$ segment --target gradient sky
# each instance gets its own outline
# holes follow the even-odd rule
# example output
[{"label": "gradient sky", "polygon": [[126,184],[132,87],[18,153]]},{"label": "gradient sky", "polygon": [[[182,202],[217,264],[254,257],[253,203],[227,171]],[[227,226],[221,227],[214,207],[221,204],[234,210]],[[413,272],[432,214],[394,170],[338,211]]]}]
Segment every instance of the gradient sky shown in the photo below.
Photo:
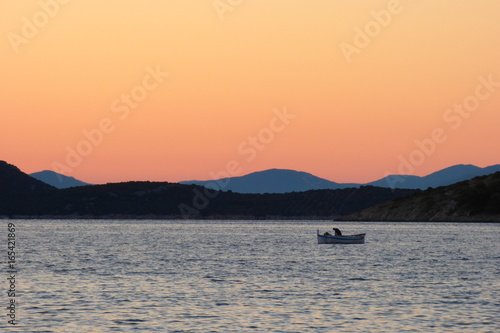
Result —
[{"label": "gradient sky", "polygon": [[[336,182],[369,182],[400,170],[421,176],[455,164],[474,164],[482,167],[500,163],[500,0],[422,0],[416,1],[230,0],[122,0],[22,1],[0,0],[0,158],[28,173],[52,169],[87,182],[98,183],[132,180],[166,180],[210,179],[211,172],[222,176],[230,164],[238,175],[271,168],[285,168],[309,172]],[[282,120],[277,114],[288,114]]]}]

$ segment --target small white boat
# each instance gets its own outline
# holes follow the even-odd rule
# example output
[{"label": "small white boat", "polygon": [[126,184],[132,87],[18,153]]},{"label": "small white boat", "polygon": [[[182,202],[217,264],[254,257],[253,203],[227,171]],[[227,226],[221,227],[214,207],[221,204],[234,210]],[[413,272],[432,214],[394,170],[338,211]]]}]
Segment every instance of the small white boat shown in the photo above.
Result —
[{"label": "small white boat", "polygon": [[365,235],[367,234],[344,235],[340,236],[330,235],[321,235],[317,229],[317,234],[318,244],[364,244],[365,242]]}]

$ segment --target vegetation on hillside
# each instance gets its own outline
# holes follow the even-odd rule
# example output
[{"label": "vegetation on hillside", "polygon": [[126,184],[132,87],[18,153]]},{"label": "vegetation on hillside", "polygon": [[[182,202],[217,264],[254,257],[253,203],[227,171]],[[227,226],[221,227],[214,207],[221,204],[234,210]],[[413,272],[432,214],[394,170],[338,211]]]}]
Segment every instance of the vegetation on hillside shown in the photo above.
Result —
[{"label": "vegetation on hillside", "polygon": [[413,193],[415,190],[393,190],[368,186],[357,189],[325,190],[317,190],[279,194],[242,194],[209,190],[201,186],[161,182],[129,182],[101,185],[85,186],[51,191],[47,193],[32,193],[2,201],[0,205],[0,215],[31,217],[42,217],[135,218],[141,217],[156,218],[329,218],[351,213],[375,204]]},{"label": "vegetation on hillside", "polygon": [[351,215],[345,216],[340,219],[345,220],[401,221],[500,221],[500,171],[492,174],[475,178],[450,185],[436,188],[431,188],[404,198],[397,199],[377,205]]}]

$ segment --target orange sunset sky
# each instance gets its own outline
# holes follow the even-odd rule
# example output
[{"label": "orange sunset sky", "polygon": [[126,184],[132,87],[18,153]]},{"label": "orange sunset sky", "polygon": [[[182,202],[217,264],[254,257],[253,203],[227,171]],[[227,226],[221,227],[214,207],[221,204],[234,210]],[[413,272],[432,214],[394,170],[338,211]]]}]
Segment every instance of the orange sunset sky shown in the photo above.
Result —
[{"label": "orange sunset sky", "polygon": [[223,175],[229,167],[235,176],[275,167],[305,171],[336,182],[368,182],[405,169],[422,176],[455,164],[473,164],[482,167],[500,163],[500,0],[336,1],[319,0],[76,0],[0,1],[0,158],[28,173],[49,169],[92,183],[138,180],[175,181],[210,178],[210,174]]}]

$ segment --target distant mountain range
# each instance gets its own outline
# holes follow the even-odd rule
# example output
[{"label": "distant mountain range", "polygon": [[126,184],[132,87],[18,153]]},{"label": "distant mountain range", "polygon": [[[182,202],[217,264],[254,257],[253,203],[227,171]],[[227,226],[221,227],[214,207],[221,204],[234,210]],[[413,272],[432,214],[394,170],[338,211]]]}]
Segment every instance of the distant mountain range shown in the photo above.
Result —
[{"label": "distant mountain range", "polygon": [[206,187],[212,189],[230,191],[241,193],[278,193],[297,192],[320,189],[339,189],[364,186],[368,185],[388,188],[419,189],[423,190],[428,188],[449,185],[457,182],[500,171],[500,165],[494,165],[489,167],[483,168],[472,165],[457,165],[443,169],[423,177],[407,175],[391,175],[373,182],[363,184],[355,183],[338,183],[317,177],[308,173],[282,169],[272,169],[248,174],[244,176],[205,181],[194,180],[181,182],[181,184],[192,184]]},{"label": "distant mountain range", "polygon": [[357,211],[379,203],[412,194],[415,190],[394,190],[370,186],[337,190],[318,190],[281,194],[242,194],[225,191],[213,191],[201,186],[162,182],[130,182],[88,186],[83,186],[61,189],[48,185],[29,176],[10,164],[3,162],[0,166],[0,217],[21,218],[167,218],[254,219],[328,219]]},{"label": "distant mountain range", "polygon": [[[500,164],[482,168],[472,165],[459,164],[443,169],[423,177],[410,175],[391,175],[369,183],[338,183],[315,176],[309,173],[284,169],[272,169],[251,173],[244,176],[227,178],[205,181],[193,180],[180,182],[179,184],[204,186],[211,189],[241,193],[280,193],[301,192],[310,190],[356,188],[368,185],[387,188],[416,189],[424,190],[430,187],[434,188],[447,185],[500,171]],[[57,188],[61,189],[79,186],[92,185],[52,171],[47,170],[30,174],[32,177]]]},{"label": "distant mountain range", "polygon": [[[182,218],[201,219],[330,219],[344,216],[344,220],[415,221],[483,221],[500,222],[500,171],[495,173],[448,185],[424,190],[383,188],[370,185],[340,189],[321,189],[287,193],[261,194],[244,194],[227,191],[210,190],[203,186],[161,182],[131,182],[75,187],[60,189],[42,182],[24,173],[12,165],[0,160],[0,218],[146,218],[177,219]],[[435,177],[442,181],[449,181],[455,177],[464,177],[462,170],[479,171],[475,167],[460,166],[441,170],[447,172],[430,175],[428,179]],[[296,176],[315,186],[324,186],[322,180],[307,174],[286,170],[291,180]],[[281,182],[282,190],[290,190]],[[275,170],[279,175],[282,170]]]},{"label": "distant mountain range", "polygon": [[46,170],[44,171],[38,172],[30,174],[30,176],[45,183],[55,187],[59,189],[63,189],[67,188],[81,186],[92,185],[78,180],[73,177],[69,177],[52,171]]}]

